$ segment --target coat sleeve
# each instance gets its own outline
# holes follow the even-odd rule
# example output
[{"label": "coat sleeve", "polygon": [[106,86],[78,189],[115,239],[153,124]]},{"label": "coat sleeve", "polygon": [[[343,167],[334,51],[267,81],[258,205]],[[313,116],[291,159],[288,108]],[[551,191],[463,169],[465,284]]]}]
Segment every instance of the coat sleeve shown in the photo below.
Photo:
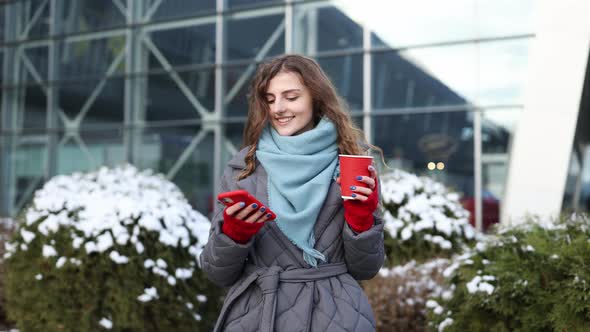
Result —
[{"label": "coat sleeve", "polygon": [[[248,254],[254,240],[254,237],[244,244],[237,243],[221,231],[223,220],[223,213],[224,205],[218,201],[215,206],[214,215],[212,219],[208,242],[205,246],[200,256],[200,264],[208,279],[219,286],[228,287],[232,285],[241,277]],[[236,189],[235,180],[232,179],[232,168],[227,168],[222,176],[220,188],[220,192],[223,192]]]},{"label": "coat sleeve", "polygon": [[361,233],[357,233],[351,229],[349,225],[345,222],[343,228],[343,243],[345,255],[345,261],[347,265],[349,273],[357,280],[367,280],[373,278],[378,272],[382,266],[385,258],[384,247],[384,222],[382,208],[379,206],[372,216],[374,223],[371,228]]},{"label": "coat sleeve", "polygon": [[343,230],[343,241],[345,256],[345,261],[347,265],[349,273],[357,280],[367,280],[373,278],[378,272],[383,264],[385,256],[384,252],[383,223],[383,218],[376,213],[373,216],[375,220],[374,225],[368,230],[361,233],[356,233],[345,223]]}]

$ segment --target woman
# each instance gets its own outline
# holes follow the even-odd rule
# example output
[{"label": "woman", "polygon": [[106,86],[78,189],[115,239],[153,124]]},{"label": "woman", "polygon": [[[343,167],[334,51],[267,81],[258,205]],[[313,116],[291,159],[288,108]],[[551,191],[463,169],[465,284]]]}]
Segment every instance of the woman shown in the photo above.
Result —
[{"label": "woman", "polygon": [[[357,177],[358,182],[367,184],[369,188],[354,187],[354,199],[342,202],[338,176],[338,154],[364,155],[362,132],[355,128],[328,78],[315,61],[299,55],[284,55],[259,66],[250,88],[248,121],[244,133],[244,148],[228,163],[221,181],[221,193],[244,188],[265,206],[249,205],[239,202],[228,207],[217,205],[209,240],[201,256],[201,267],[212,281],[222,286],[230,286],[214,331],[375,331],[375,322],[368,300],[356,280],[370,279],[378,272],[384,260],[383,237],[383,221],[377,209],[378,203],[377,176],[374,167],[369,166],[370,176]],[[267,207],[277,214],[276,220],[268,221]]]}]

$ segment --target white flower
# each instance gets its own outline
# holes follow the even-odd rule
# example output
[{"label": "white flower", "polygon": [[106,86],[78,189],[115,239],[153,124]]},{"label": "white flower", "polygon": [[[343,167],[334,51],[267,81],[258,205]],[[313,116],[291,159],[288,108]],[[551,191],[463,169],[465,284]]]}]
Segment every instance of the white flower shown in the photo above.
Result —
[{"label": "white flower", "polygon": [[49,245],[43,245],[42,254],[45,257],[50,257],[57,256],[57,252],[54,247],[53,247]]},{"label": "white flower", "polygon": [[23,239],[26,243],[30,243],[35,237],[35,234],[32,232],[28,231],[25,229],[21,229],[21,235]]},{"label": "white flower", "polygon": [[56,267],[59,268],[60,268],[67,262],[67,258],[65,257],[60,257],[56,263]]},{"label": "white flower", "polygon": [[439,327],[438,331],[440,332],[444,331],[445,328],[449,326],[454,322],[453,319],[449,318],[444,319],[439,325]]},{"label": "white flower", "polygon": [[129,262],[129,258],[125,256],[120,255],[117,251],[112,251],[109,255],[110,259],[114,262],[118,264],[126,264]]},{"label": "white flower", "polygon": [[100,325],[107,329],[112,329],[113,325],[112,321],[106,318],[102,318],[99,322]]}]

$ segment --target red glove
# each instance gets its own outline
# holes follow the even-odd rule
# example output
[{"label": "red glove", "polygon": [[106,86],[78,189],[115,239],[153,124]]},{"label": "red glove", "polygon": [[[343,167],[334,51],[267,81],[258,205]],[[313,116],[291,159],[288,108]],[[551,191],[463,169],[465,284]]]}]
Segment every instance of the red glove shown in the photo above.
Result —
[{"label": "red glove", "polygon": [[346,200],[343,202],[345,211],[344,212],[344,216],[345,220],[353,231],[360,233],[369,229],[373,226],[374,222],[373,214],[378,205],[378,183],[376,183],[372,193],[365,201],[353,200]]},{"label": "red glove", "polygon": [[225,209],[223,214],[224,220],[222,227],[222,232],[233,240],[238,243],[245,244],[264,226],[264,222],[249,223],[227,214],[226,214]]}]

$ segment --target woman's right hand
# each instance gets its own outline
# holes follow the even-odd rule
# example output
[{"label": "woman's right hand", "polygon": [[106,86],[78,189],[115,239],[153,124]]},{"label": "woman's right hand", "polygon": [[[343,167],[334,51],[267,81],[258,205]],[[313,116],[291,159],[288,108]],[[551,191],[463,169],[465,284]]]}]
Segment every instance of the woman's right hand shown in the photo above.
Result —
[{"label": "woman's right hand", "polygon": [[240,220],[244,221],[248,223],[262,223],[268,220],[272,215],[269,213],[267,213],[267,208],[263,206],[259,207],[257,203],[253,203],[247,206],[244,202],[239,202],[226,208],[225,211],[226,214]]}]

